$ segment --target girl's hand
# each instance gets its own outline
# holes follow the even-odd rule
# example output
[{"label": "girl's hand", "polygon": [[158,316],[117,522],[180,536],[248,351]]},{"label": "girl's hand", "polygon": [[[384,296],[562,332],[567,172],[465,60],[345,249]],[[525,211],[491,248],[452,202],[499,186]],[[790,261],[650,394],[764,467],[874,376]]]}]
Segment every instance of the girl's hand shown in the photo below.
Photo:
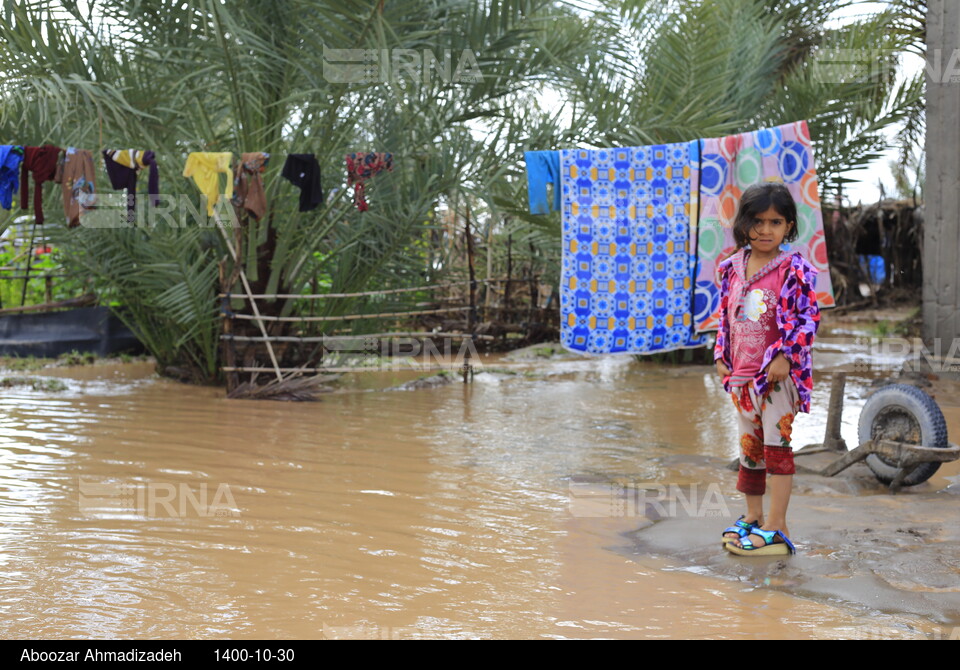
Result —
[{"label": "girl's hand", "polygon": [[718,372],[721,377],[725,377],[730,375],[730,371],[727,367],[722,360],[716,360],[716,367]]},{"label": "girl's hand", "polygon": [[768,367],[767,378],[768,382],[777,382],[785,380],[789,376],[790,368],[789,361],[780,353],[771,362]]}]

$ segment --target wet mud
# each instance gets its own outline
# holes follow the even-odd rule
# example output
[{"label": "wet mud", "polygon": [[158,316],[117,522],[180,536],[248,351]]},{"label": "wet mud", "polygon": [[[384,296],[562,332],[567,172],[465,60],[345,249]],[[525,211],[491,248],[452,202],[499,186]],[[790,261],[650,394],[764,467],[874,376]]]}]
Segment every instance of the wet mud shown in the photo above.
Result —
[{"label": "wet mud", "polygon": [[[960,628],[957,509],[960,468],[948,463],[928,482],[892,497],[861,465],[832,478],[798,475],[789,515],[799,554],[784,559],[734,558],[720,549],[720,531],[741,513],[734,473],[725,467],[737,454],[736,418],[713,370],[705,366],[665,367],[627,357],[588,359],[556,351],[480,357],[473,383],[415,383],[435,372],[388,371],[348,374],[317,403],[225,400],[222,389],[187,386],[156,377],[148,363],[30,371],[63,381],[64,390],[14,386],[0,396],[0,632],[3,638],[716,638],[735,639],[949,637]],[[841,433],[850,445],[856,443],[857,417],[873,382],[898,370],[904,356],[874,345],[859,324],[838,323],[817,344],[813,411],[795,421],[794,444],[822,442],[832,373],[849,373]],[[954,441],[960,433],[959,382],[943,378],[931,382]]]}]

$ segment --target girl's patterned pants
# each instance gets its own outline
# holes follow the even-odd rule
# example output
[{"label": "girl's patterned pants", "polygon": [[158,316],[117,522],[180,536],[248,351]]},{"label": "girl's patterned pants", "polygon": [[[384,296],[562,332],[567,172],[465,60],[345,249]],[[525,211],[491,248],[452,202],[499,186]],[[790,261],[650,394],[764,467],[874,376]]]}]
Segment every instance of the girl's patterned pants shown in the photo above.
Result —
[{"label": "girl's patterned pants", "polygon": [[791,475],[795,473],[793,454],[791,443],[792,424],[799,406],[799,397],[792,379],[788,377],[785,381],[770,383],[768,393],[759,398],[752,383],[734,390],[731,395],[738,414],[738,433],[740,437],[740,465],[737,489],[748,495],[761,495],[765,494],[766,474]]}]

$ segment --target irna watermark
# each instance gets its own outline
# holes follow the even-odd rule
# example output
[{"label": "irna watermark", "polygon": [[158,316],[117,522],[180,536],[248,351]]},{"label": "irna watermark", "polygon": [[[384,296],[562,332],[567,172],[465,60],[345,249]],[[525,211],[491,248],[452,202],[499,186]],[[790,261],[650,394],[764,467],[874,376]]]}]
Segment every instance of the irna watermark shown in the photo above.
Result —
[{"label": "irna watermark", "polygon": [[681,485],[642,481],[632,482],[600,481],[588,477],[573,477],[568,486],[569,510],[573,516],[586,518],[607,517],[646,517],[654,520],[662,518],[682,516],[693,517],[730,517],[730,511],[718,483]]},{"label": "irna watermark", "polygon": [[928,51],[925,69],[928,80],[938,84],[960,83],[960,49],[935,49]]},{"label": "irna watermark", "polygon": [[331,640],[397,640],[434,639],[438,637],[446,637],[460,639],[477,639],[481,637],[467,630],[458,630],[456,634],[449,635],[428,630],[415,626],[385,626],[374,623],[361,623],[353,625],[346,625],[332,626],[325,623],[322,626],[322,639]]},{"label": "irna watermark", "polygon": [[475,372],[481,371],[483,367],[477,348],[472,338],[466,337],[457,342],[452,338],[446,337],[434,339],[427,335],[422,337],[386,336],[324,336],[322,344],[326,366],[340,364],[357,365],[366,369],[376,369],[393,371],[410,370],[420,371],[436,369],[461,370],[467,365]]},{"label": "irna watermark", "polygon": [[[899,54],[893,50],[873,48],[860,49],[826,48],[816,53],[810,63],[811,75],[815,81],[826,83],[860,83],[873,81],[890,83],[894,81]],[[960,83],[960,49],[932,49],[928,51],[925,66],[927,80],[935,84],[953,84]]]},{"label": "irna watermark", "polygon": [[858,83],[873,81],[893,81],[896,71],[896,52],[873,48],[861,49],[826,48],[815,53],[810,63],[811,76],[816,82],[841,84]]},{"label": "irna watermark", "polygon": [[110,229],[123,228],[154,228],[162,224],[173,228],[202,227],[215,227],[219,219],[219,225],[229,228],[235,228],[241,226],[234,205],[226,197],[220,197],[213,206],[213,215],[208,214],[207,195],[202,195],[198,198],[184,194],[177,195],[163,194],[156,196],[156,202],[148,205],[148,198],[140,197],[135,208],[128,208],[128,196],[123,193],[100,193],[97,198],[96,207],[84,212],[79,219],[81,227]]},{"label": "irna watermark", "polygon": [[429,49],[418,50],[401,48],[385,49],[336,49],[323,46],[323,78],[330,83],[381,83],[407,81],[430,84],[432,80],[438,79],[445,83],[479,83],[483,79],[475,51],[466,48],[457,55],[447,48],[439,55]]},{"label": "irna watermark", "polygon": [[78,504],[81,514],[96,516],[106,512],[148,517],[182,518],[191,517],[238,517],[240,512],[229,485],[223,482],[214,486],[204,482],[194,486],[183,483],[175,484],[167,482],[100,482],[79,478],[78,483]]},{"label": "irna watermark", "polygon": [[853,365],[856,372],[910,369],[919,372],[930,372],[935,374],[960,372],[960,338],[936,338],[927,343],[920,338],[908,338],[865,336],[854,337],[851,343],[850,338],[820,338],[817,344],[843,349],[853,343],[857,355]]},{"label": "irna watermark", "polygon": [[940,627],[928,632],[893,626],[875,625],[877,626],[861,626],[854,629],[855,634],[850,636],[850,639],[887,640],[960,640],[960,627]]}]

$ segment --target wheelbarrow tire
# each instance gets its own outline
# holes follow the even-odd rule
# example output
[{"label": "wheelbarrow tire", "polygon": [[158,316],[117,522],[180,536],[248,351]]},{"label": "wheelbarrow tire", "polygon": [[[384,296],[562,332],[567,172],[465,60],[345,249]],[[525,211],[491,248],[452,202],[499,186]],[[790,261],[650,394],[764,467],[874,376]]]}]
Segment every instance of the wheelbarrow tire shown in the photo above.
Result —
[{"label": "wheelbarrow tire", "polygon": [[[946,424],[943,414],[933,398],[917,387],[901,384],[895,384],[878,389],[867,400],[860,414],[858,435],[860,444],[872,439],[886,439],[936,448],[945,448],[949,446]],[[880,482],[889,485],[895,478],[899,468],[875,453],[866,457],[866,463]],[[919,465],[903,479],[902,486],[914,486],[928,480],[939,468],[940,463],[924,463]]]}]

